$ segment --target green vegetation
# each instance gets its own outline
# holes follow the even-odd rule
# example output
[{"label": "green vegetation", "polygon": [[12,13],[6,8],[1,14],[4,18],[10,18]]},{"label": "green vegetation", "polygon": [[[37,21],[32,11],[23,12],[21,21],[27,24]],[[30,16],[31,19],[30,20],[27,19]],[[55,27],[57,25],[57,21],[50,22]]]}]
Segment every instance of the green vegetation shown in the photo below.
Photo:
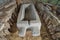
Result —
[{"label": "green vegetation", "polygon": [[59,5],[60,5],[60,0],[42,0],[42,2],[46,2],[44,3],[48,2],[52,4]]}]

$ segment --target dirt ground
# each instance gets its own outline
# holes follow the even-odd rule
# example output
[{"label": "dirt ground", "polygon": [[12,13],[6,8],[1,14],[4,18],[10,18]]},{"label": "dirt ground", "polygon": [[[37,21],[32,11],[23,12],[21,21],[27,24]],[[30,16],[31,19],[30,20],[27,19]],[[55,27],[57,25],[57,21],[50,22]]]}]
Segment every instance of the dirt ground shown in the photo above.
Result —
[{"label": "dirt ground", "polygon": [[7,35],[6,37],[10,40],[42,40],[40,36],[38,37],[32,37],[31,35],[31,31],[28,31],[26,34],[25,38],[24,36],[23,38],[18,36],[17,33],[17,32],[13,34]]}]

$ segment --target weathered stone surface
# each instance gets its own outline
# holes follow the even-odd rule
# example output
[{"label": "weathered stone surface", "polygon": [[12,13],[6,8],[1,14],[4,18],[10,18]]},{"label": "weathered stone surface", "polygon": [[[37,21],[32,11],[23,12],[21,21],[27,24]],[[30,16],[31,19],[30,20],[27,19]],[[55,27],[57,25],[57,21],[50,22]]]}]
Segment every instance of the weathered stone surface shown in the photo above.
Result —
[{"label": "weathered stone surface", "polygon": [[17,3],[16,2],[15,0],[0,0],[0,8],[1,10],[4,6],[6,8],[12,5],[13,4]]},{"label": "weathered stone surface", "polygon": [[[14,11],[16,7],[17,6],[12,6],[11,9],[10,9],[6,11],[5,9],[5,15],[3,11],[1,12],[3,12],[0,17],[2,17],[0,19],[0,23],[4,23],[2,24],[0,25],[6,24],[5,23],[6,22],[10,19],[12,14]],[[1,26],[1,27],[2,27],[3,26]]]},{"label": "weathered stone surface", "polygon": [[[57,33],[59,33],[60,32],[60,30],[59,30],[60,28],[59,28],[60,26],[59,26],[60,25],[60,21],[59,19],[58,16],[56,16],[56,14],[60,14],[58,12],[56,12],[57,8],[53,9],[54,7],[53,5],[43,4],[41,3],[38,5],[38,4],[36,5],[37,9],[40,14],[40,15],[43,19],[45,21],[43,23],[45,22],[46,26],[47,29],[46,30],[48,31],[48,33],[51,36],[52,39],[54,39],[54,40],[59,40],[60,37],[58,37],[58,35],[60,36],[59,34],[57,35]],[[42,6],[39,6],[39,5],[42,5]],[[51,6],[53,6],[51,7]],[[42,6],[43,6],[43,7]],[[42,7],[42,8],[41,8]],[[53,8],[52,8],[53,7]],[[59,9],[58,9],[59,10]],[[54,12],[53,12],[54,11]]]},{"label": "weathered stone surface", "polygon": [[[16,6],[16,2],[12,0],[8,0],[10,2],[8,2],[5,0],[5,1],[4,4],[6,1],[6,3],[9,3],[4,5],[3,3],[0,5],[1,6],[2,4],[3,6],[2,8],[0,7],[0,40],[8,40],[6,37],[6,35],[9,35],[11,33],[7,30],[10,28],[10,23],[9,25],[8,21],[11,17],[11,16],[15,10]],[[0,0],[3,1],[4,1],[4,0]]]}]

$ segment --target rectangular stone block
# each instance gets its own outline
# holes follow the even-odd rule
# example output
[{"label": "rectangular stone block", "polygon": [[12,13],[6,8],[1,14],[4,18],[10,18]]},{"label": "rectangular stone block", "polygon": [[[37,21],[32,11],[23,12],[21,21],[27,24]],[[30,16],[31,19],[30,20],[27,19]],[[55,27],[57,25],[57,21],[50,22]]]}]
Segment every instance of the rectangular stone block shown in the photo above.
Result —
[{"label": "rectangular stone block", "polygon": [[41,22],[38,14],[35,8],[33,3],[28,3],[30,4],[22,4],[20,10],[19,14],[18,15],[17,23],[17,27],[19,31],[19,36],[24,37],[26,33],[27,28],[28,29],[31,29],[32,33],[32,36],[39,36],[40,34]]}]

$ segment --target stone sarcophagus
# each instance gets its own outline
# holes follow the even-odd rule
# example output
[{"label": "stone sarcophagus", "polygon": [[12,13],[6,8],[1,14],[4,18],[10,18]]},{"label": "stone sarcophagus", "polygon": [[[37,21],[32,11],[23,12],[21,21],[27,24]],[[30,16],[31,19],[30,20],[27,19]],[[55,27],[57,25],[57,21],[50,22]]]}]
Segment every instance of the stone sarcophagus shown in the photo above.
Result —
[{"label": "stone sarcophagus", "polygon": [[39,36],[40,34],[41,22],[38,14],[34,6],[34,4],[30,3],[28,4],[22,4],[20,10],[19,14],[18,15],[17,23],[17,27],[19,31],[19,36],[24,37],[26,33],[27,28],[28,29],[31,29],[32,33],[32,36]]}]

